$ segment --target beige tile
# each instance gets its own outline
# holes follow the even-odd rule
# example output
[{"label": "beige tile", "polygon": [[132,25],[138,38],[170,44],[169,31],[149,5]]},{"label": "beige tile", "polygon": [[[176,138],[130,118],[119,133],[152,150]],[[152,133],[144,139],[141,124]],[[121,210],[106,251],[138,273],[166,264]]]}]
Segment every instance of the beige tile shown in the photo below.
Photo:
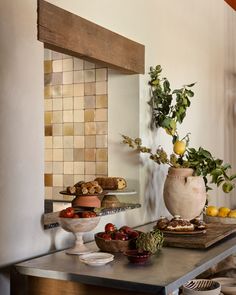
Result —
[{"label": "beige tile", "polygon": [[64,154],[64,161],[69,161],[67,162],[73,161],[73,149],[69,148],[64,148],[63,152]]},{"label": "beige tile", "polygon": [[50,187],[53,186],[53,175],[51,174],[44,174],[44,184],[46,187]]},{"label": "beige tile", "polygon": [[53,123],[62,123],[63,119],[62,121],[62,111],[53,111]]},{"label": "beige tile", "polygon": [[82,174],[75,174],[74,177],[74,183],[73,181],[74,184],[80,181],[85,181],[85,178],[84,173]]},{"label": "beige tile", "polygon": [[107,108],[108,106],[108,99],[107,95],[97,95],[96,98],[96,108]]},{"label": "beige tile", "polygon": [[62,53],[57,52],[52,50],[52,58],[53,60],[57,60],[62,59]]},{"label": "beige tile", "polygon": [[53,161],[63,161],[63,149],[53,149]]},{"label": "beige tile", "polygon": [[52,85],[52,74],[51,73],[49,74],[44,74],[44,85],[45,87],[50,85],[51,83]]},{"label": "beige tile", "polygon": [[84,140],[84,136],[74,136],[74,148],[84,148],[84,143],[85,145]]},{"label": "beige tile", "polygon": [[62,60],[53,60],[52,65],[53,72],[62,72]]},{"label": "beige tile", "polygon": [[64,174],[73,174],[74,173],[73,162],[64,162]]},{"label": "beige tile", "polygon": [[64,148],[73,148],[73,138],[75,137],[71,136],[64,136],[63,140],[64,144]]},{"label": "beige tile", "polygon": [[82,83],[78,83],[80,84],[74,84],[74,96],[84,96],[84,84]]},{"label": "beige tile", "polygon": [[52,122],[52,112],[44,112],[44,124],[47,125],[51,124]]},{"label": "beige tile", "polygon": [[96,160],[97,162],[101,162],[108,161],[108,152],[107,148],[103,148],[105,149],[97,149],[96,152]]},{"label": "beige tile", "polygon": [[96,134],[100,135],[101,134],[108,134],[108,123],[106,122],[96,122]]},{"label": "beige tile", "polygon": [[73,58],[74,62],[74,69],[75,71],[79,70],[83,70],[84,66],[84,61],[81,59],[77,58]]},{"label": "beige tile", "polygon": [[44,142],[45,144],[44,143],[45,148],[52,148],[52,136],[45,136],[44,138]]},{"label": "beige tile", "polygon": [[107,162],[96,162],[96,174],[105,175],[107,175],[108,171],[108,166]]},{"label": "beige tile", "polygon": [[85,175],[84,178],[85,183],[86,182],[93,181],[95,179],[95,175],[94,174],[92,175]]},{"label": "beige tile", "polygon": [[84,99],[84,105],[85,109],[90,109],[95,108],[95,96],[85,96]]},{"label": "beige tile", "polygon": [[87,61],[84,61],[84,69],[94,69],[95,68],[95,64],[91,62]]},{"label": "beige tile", "polygon": [[57,98],[52,100],[53,102],[53,109],[54,111],[61,110],[62,110],[62,99],[61,98]]},{"label": "beige tile", "polygon": [[53,187],[52,190],[52,199],[54,200],[61,199],[62,195],[61,196],[60,191],[64,190],[63,189],[63,186],[58,186],[60,187]]},{"label": "beige tile", "polygon": [[44,110],[47,111],[52,111],[52,99],[45,99],[44,102]]},{"label": "beige tile", "polygon": [[63,84],[73,84],[73,71],[69,71],[67,72],[63,72]]},{"label": "beige tile", "polygon": [[45,131],[45,136],[52,136],[52,125],[45,125],[44,129]]},{"label": "beige tile", "polygon": [[79,136],[84,135],[84,130],[85,126],[84,128],[84,123],[74,123],[74,135],[81,135]]},{"label": "beige tile", "polygon": [[74,110],[74,121],[75,123],[80,122],[84,122],[84,110]]},{"label": "beige tile", "polygon": [[96,169],[95,166],[95,162],[85,162],[85,174],[95,174]]},{"label": "beige tile", "polygon": [[44,73],[51,73],[52,71],[52,61],[50,60],[46,60],[48,61],[44,61]]},{"label": "beige tile", "polygon": [[52,51],[49,49],[44,48],[44,60],[52,60]]},{"label": "beige tile", "polygon": [[74,110],[80,109],[84,109],[84,97],[82,96],[80,97],[74,97]]},{"label": "beige tile", "polygon": [[96,123],[94,122],[85,122],[85,135],[95,135],[96,133]]},{"label": "beige tile", "polygon": [[61,124],[53,124],[53,136],[62,136],[63,135],[62,128],[63,125]]},{"label": "beige tile", "polygon": [[44,87],[44,98],[47,99],[51,98],[52,94],[51,85],[48,85]]},{"label": "beige tile", "polygon": [[107,70],[106,68],[102,68],[100,69],[96,69],[96,82],[105,81],[107,80]]},{"label": "beige tile", "polygon": [[54,73],[53,72],[51,81],[52,85],[61,85],[63,81],[62,74],[63,73],[57,72],[59,73]]},{"label": "beige tile", "polygon": [[53,85],[55,86],[51,86],[52,93],[52,97],[62,97],[62,85]]},{"label": "beige tile", "polygon": [[64,59],[72,58],[72,56],[65,54],[63,54],[62,57]]},{"label": "beige tile", "polygon": [[74,71],[74,81],[75,85],[77,83],[84,83],[84,71]]},{"label": "beige tile", "polygon": [[73,122],[73,111],[72,110],[68,111],[70,110],[66,111],[63,111],[63,122],[68,123],[69,122]]},{"label": "beige tile", "polygon": [[96,146],[96,136],[94,135],[90,136],[85,136],[85,148],[95,148]]},{"label": "beige tile", "polygon": [[86,109],[84,112],[84,121],[87,122],[93,122],[95,118],[95,109]]},{"label": "beige tile", "polygon": [[52,199],[52,187],[45,187],[44,190],[45,195],[45,199]]},{"label": "beige tile", "polygon": [[107,113],[108,113],[107,109],[97,109],[95,115],[95,121],[107,121],[108,119]]},{"label": "beige tile", "polygon": [[107,148],[108,144],[107,139],[107,135],[96,135],[96,147],[99,148]]},{"label": "beige tile", "polygon": [[75,184],[73,175],[70,175],[66,174],[65,176],[64,174],[63,181],[63,186],[67,187],[68,186],[73,186]]},{"label": "beige tile", "polygon": [[66,71],[73,71],[73,59],[71,58],[67,58],[69,59],[64,59],[62,60],[63,68],[63,72]]},{"label": "beige tile", "polygon": [[67,98],[63,98],[63,109],[66,110],[72,110],[73,108],[73,97],[65,97]]},{"label": "beige tile", "polygon": [[91,70],[85,70],[84,73],[84,82],[94,82],[95,80],[95,69]]},{"label": "beige tile", "polygon": [[84,150],[85,152],[84,148],[74,148],[73,153],[73,161],[76,162],[84,161],[84,152],[85,154]]},{"label": "beige tile", "polygon": [[63,162],[53,162],[53,174],[63,174]]},{"label": "beige tile", "polygon": [[73,123],[64,123],[63,126],[63,135],[66,136],[73,136],[74,134],[74,128]]},{"label": "beige tile", "polygon": [[84,174],[84,162],[74,162],[74,174]]},{"label": "beige tile", "polygon": [[73,84],[69,85],[70,84],[66,85],[63,85],[63,87],[62,91],[63,97],[72,97],[74,95],[73,92]]},{"label": "beige tile", "polygon": [[63,186],[63,175],[54,174],[53,177],[53,186]]},{"label": "beige tile", "polygon": [[96,86],[94,82],[87,82],[89,83],[85,83],[84,86],[84,95],[88,96],[93,95],[97,94],[96,93]]},{"label": "beige tile", "polygon": [[51,162],[53,159],[53,150],[51,149],[45,149],[44,153],[44,157],[45,161]]},{"label": "beige tile", "polygon": [[85,154],[85,158],[84,160],[89,162],[91,161],[95,161],[96,159],[96,149],[90,148],[92,149],[85,149],[85,153],[83,154]]},{"label": "beige tile", "polygon": [[96,82],[96,95],[107,94],[107,82]]},{"label": "beige tile", "polygon": [[63,148],[63,137],[61,136],[53,136],[53,146],[54,150],[56,148]]},{"label": "beige tile", "polygon": [[53,162],[44,162],[44,173],[51,174],[53,171],[52,166],[53,168]]}]

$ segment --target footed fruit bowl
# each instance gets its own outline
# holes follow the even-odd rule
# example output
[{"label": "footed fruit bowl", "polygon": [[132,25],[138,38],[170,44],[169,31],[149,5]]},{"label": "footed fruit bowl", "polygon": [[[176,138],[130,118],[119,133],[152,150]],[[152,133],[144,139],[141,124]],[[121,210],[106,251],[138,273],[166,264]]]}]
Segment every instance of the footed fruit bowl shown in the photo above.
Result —
[{"label": "footed fruit bowl", "polygon": [[84,233],[87,232],[92,231],[98,224],[100,220],[100,217],[80,218],[71,218],[59,217],[58,221],[61,226],[65,231],[73,233],[75,237],[75,243],[73,247],[67,250],[66,251],[67,254],[83,254],[92,252],[88,249],[88,247],[84,245],[83,236]]}]

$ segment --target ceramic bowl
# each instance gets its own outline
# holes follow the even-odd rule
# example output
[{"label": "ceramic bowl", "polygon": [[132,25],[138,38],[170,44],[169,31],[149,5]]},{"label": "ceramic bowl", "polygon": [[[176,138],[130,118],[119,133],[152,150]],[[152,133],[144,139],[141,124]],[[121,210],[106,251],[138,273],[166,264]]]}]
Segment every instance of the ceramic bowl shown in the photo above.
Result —
[{"label": "ceramic bowl", "polygon": [[145,264],[148,260],[151,255],[151,253],[147,251],[140,252],[137,250],[129,250],[124,253],[124,254],[128,259],[131,263],[138,264]]},{"label": "ceramic bowl", "polygon": [[197,280],[192,280],[183,285],[183,295],[219,295],[221,291],[221,287],[220,283],[217,282],[212,280],[202,279],[195,279]]},{"label": "ceramic bowl", "polygon": [[211,279],[221,284],[221,290],[223,294],[234,295],[236,295],[236,279],[234,278],[222,277],[217,278]]}]

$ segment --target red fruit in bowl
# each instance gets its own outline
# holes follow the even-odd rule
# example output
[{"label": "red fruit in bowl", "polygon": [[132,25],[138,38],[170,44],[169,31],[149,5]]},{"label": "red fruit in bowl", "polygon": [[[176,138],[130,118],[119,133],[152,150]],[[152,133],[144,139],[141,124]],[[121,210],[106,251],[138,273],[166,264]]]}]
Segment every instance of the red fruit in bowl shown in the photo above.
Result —
[{"label": "red fruit in bowl", "polygon": [[119,232],[116,232],[114,238],[116,240],[123,240],[123,241],[127,240],[127,235],[123,233]]},{"label": "red fruit in bowl", "polygon": [[120,232],[124,232],[124,233],[128,234],[134,230],[130,227],[128,226],[122,226],[119,230]]},{"label": "red fruit in bowl", "polygon": [[112,240],[112,239],[111,235],[107,233],[103,233],[100,237],[104,239],[105,240]]},{"label": "red fruit in bowl", "polygon": [[116,229],[115,225],[111,223],[109,223],[105,225],[105,232],[108,232],[106,233],[110,232],[114,232]]},{"label": "red fruit in bowl", "polygon": [[129,233],[129,238],[132,239],[136,238],[140,235],[139,234],[137,231],[133,231]]}]

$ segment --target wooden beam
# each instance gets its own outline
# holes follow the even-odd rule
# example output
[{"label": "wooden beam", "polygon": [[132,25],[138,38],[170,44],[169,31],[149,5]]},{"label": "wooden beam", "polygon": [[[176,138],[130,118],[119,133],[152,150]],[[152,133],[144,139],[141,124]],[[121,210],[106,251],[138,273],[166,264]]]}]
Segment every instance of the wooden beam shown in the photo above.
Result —
[{"label": "wooden beam", "polygon": [[131,74],[144,73],[144,53],[145,49],[144,45],[140,44],[120,35],[102,27],[87,20],[51,4],[43,0],[38,0],[38,40],[44,42],[46,47],[61,52],[74,56],[82,58],[105,65],[111,68],[118,69],[125,73]]},{"label": "wooden beam", "polygon": [[225,2],[227,2],[236,12],[236,0],[225,0]]}]

